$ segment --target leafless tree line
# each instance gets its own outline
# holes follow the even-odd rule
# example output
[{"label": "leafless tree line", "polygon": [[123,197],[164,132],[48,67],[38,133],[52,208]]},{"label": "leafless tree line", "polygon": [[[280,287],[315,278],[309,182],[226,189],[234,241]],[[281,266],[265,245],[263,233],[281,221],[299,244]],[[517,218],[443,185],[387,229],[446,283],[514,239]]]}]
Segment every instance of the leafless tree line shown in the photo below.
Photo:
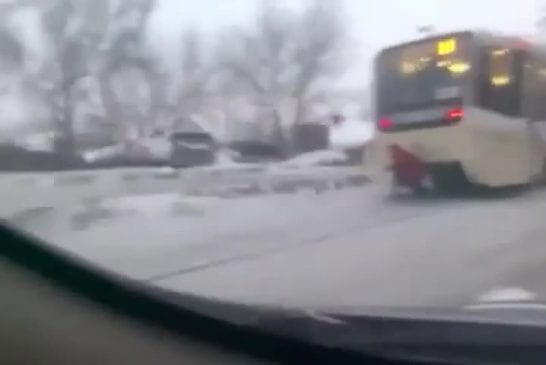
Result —
[{"label": "leafless tree line", "polygon": [[[215,46],[205,44],[197,31],[182,34],[180,64],[178,70],[170,70],[147,42],[148,23],[156,5],[154,0],[15,0],[3,3],[0,9],[4,26],[0,27],[0,73],[9,73],[20,70],[22,86],[49,110],[49,122],[59,136],[57,149],[75,149],[76,119],[81,113],[80,106],[89,104],[90,94],[96,101],[88,111],[83,123],[114,143],[131,137],[148,135],[158,128],[173,129],[200,118],[213,129],[229,130],[234,124],[245,118],[259,128],[271,121],[268,133],[281,140],[286,139],[288,127],[306,120],[311,103],[326,91],[343,70],[343,49],[346,39],[338,2],[333,0],[311,0],[304,11],[288,10],[265,0],[253,28],[233,28],[220,32]],[[46,53],[34,67],[28,67],[27,46],[9,20],[28,9],[38,13]],[[241,109],[249,109],[246,115],[241,115]]]}]

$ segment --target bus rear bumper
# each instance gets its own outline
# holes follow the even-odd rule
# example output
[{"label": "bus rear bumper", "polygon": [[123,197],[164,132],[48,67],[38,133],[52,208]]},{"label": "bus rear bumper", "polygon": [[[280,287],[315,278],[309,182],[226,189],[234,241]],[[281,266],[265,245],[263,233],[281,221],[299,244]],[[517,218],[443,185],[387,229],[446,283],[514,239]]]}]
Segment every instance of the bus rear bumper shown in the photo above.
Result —
[{"label": "bus rear bumper", "polygon": [[[467,121],[459,125],[441,128],[392,133],[383,133],[379,132],[374,143],[378,149],[376,155],[380,166],[395,173],[401,168],[394,168],[395,164],[389,146],[396,145],[410,154],[424,165],[427,175],[462,175],[453,173],[441,174],[445,170],[455,170],[444,166],[453,166],[457,165],[467,183],[491,187],[498,187],[531,183],[539,164],[532,161],[542,162],[541,156],[532,156],[528,138],[523,130],[503,130],[492,123],[486,122],[480,123],[480,118],[473,118],[476,122]],[[410,179],[408,186],[415,186],[417,179]]]}]

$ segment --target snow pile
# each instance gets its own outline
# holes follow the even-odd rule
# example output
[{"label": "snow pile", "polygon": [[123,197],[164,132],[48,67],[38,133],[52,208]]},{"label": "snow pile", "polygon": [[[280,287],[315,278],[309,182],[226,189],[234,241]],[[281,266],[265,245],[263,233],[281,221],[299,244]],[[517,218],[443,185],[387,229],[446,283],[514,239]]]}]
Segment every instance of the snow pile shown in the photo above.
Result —
[{"label": "snow pile", "polygon": [[170,159],[171,147],[170,141],[161,135],[160,137],[152,137],[136,138],[126,142],[128,144],[120,144],[86,151],[82,154],[86,162],[95,162],[116,157],[143,158],[152,158],[162,160]]},{"label": "snow pile", "polygon": [[138,141],[149,151],[150,155],[155,158],[162,159],[169,159],[171,152],[171,144],[168,138],[163,136],[155,137],[143,138]]},{"label": "snow pile", "polygon": [[20,145],[24,148],[31,151],[53,151],[54,146],[54,133],[36,133],[25,137],[21,139],[18,143]]},{"label": "snow pile", "polygon": [[345,162],[347,159],[346,155],[342,152],[333,150],[322,150],[318,151],[315,151],[302,154],[280,164],[289,167],[298,167],[319,166]]},{"label": "snow pile", "polygon": [[347,161],[347,157],[344,152],[337,150],[320,150],[302,154],[282,162],[269,164],[268,169],[269,171],[302,169],[312,167],[330,166],[333,165],[343,164]]},{"label": "snow pile", "polygon": [[348,149],[362,147],[372,139],[374,135],[374,125],[370,122],[359,120],[349,119],[338,125],[331,126],[329,138],[330,146],[334,149]]},{"label": "snow pile", "polygon": [[109,146],[97,149],[85,151],[82,154],[83,159],[88,163],[91,163],[109,159],[119,156],[123,155],[123,147],[118,145],[114,146]]},{"label": "snow pile", "polygon": [[239,153],[235,151],[228,149],[221,149],[217,152],[216,157],[216,161],[215,165],[217,166],[226,167],[237,166],[241,164],[237,162],[236,161],[237,156],[238,158]]},{"label": "snow pile", "polygon": [[227,149],[222,149],[217,152],[216,156],[216,160],[214,164],[209,166],[203,166],[198,168],[202,171],[218,171],[216,172],[235,171],[243,172],[248,171],[258,171],[264,168],[265,163],[244,163],[236,161],[237,156],[238,157],[239,153],[233,150]]}]

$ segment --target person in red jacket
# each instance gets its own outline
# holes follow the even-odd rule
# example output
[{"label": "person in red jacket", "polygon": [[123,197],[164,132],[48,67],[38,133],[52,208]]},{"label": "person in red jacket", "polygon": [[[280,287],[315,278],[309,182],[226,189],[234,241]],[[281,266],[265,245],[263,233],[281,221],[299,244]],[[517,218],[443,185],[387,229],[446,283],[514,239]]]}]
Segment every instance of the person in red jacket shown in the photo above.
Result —
[{"label": "person in red jacket", "polygon": [[427,175],[426,167],[422,160],[410,152],[395,144],[389,146],[389,150],[392,163],[391,167],[396,184],[400,186],[406,186],[415,191],[420,191],[424,189],[424,181]]}]

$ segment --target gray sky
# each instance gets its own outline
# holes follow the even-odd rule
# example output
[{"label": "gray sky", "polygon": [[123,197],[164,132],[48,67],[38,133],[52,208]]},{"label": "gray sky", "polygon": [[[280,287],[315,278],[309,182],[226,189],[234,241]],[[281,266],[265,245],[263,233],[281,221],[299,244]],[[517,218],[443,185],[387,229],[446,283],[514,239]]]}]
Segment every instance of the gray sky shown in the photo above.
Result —
[{"label": "gray sky", "polygon": [[[411,38],[416,37],[416,25],[433,24],[439,32],[470,28],[482,28],[524,35],[534,35],[540,2],[546,5],[546,0],[383,0],[379,1],[363,0],[338,0],[343,2],[349,35],[354,40],[350,65],[340,83],[344,86],[355,88],[366,88],[368,84],[371,57],[381,47]],[[151,20],[150,29],[151,40],[173,67],[179,53],[178,49],[181,32],[185,29],[194,28],[211,38],[225,27],[233,25],[252,27],[259,6],[263,0],[158,0],[158,6]],[[0,107],[12,118],[4,118],[0,125],[10,124],[8,120],[18,121],[24,117],[15,103],[5,98],[0,101]],[[33,16],[30,12],[19,19],[19,29],[30,39],[36,39],[39,30],[28,27]],[[305,0],[268,0],[282,3],[286,6],[300,7]],[[28,42],[34,46],[31,51],[37,54],[43,53],[39,46],[42,42]]]},{"label": "gray sky", "polygon": [[[439,32],[470,28],[481,28],[523,35],[533,35],[535,31],[535,24],[541,0],[383,0],[379,1],[361,0],[339,0],[344,2],[348,32],[355,41],[354,61],[347,75],[347,79],[364,81],[368,77],[369,63],[372,56],[380,47],[416,36],[415,26],[426,24],[433,24]],[[152,37],[169,49],[173,49],[183,29],[196,28],[204,34],[211,35],[226,26],[234,25],[251,26],[261,0],[160,0],[151,24]],[[269,0],[283,3],[287,6],[299,6],[303,0]]]},{"label": "gray sky", "polygon": [[[354,36],[368,40],[375,45],[403,38],[406,33],[414,31],[416,24],[435,24],[439,30],[448,30],[464,27],[478,27],[526,33],[532,32],[540,0],[385,0],[372,2],[368,0],[339,0],[344,3],[349,29]],[[205,32],[214,31],[226,25],[251,25],[260,0],[201,0],[197,1],[181,0],[159,0],[152,28],[162,36],[169,37],[179,32],[185,27],[197,27]],[[290,6],[296,6],[304,0],[270,0]]]}]

